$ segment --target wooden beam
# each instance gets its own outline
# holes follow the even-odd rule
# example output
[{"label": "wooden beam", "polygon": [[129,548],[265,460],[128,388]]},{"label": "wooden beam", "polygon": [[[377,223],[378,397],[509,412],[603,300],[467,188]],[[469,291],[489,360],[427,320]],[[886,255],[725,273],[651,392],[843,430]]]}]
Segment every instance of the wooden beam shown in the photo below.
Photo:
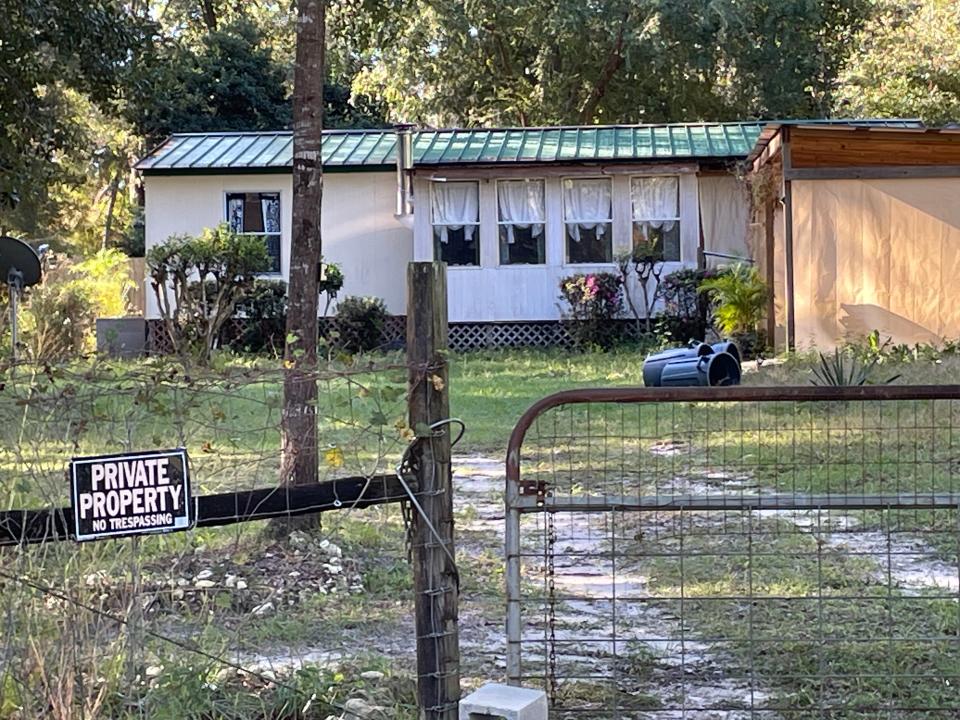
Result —
[{"label": "wooden beam", "polygon": [[863,179],[939,178],[948,177],[960,177],[960,165],[945,165],[941,166],[856,166],[801,168],[793,168],[783,174],[790,180]]},{"label": "wooden beam", "polygon": [[789,128],[792,147],[792,168],[878,167],[883,168],[894,166],[906,167],[925,166],[939,167],[960,165],[960,137],[954,134],[904,129],[858,129],[853,131],[830,128],[821,130],[797,128]]},{"label": "wooden beam", "polygon": [[775,312],[775,272],[774,268],[775,258],[775,235],[774,231],[776,198],[772,198],[763,206],[764,222],[765,279],[769,292],[767,304],[767,339],[770,346],[775,348],[776,321]]},{"label": "wooden beam", "polygon": [[752,164],[752,168],[753,172],[758,172],[762,166],[773,160],[781,152],[782,144],[781,132],[778,131],[764,147],[764,148],[754,160]]},{"label": "wooden beam", "polygon": [[416,166],[415,173],[417,177],[432,180],[499,179],[590,176],[605,175],[662,175],[693,174],[699,172],[699,163],[651,162],[646,163],[616,163],[538,164],[534,163],[509,165],[445,166]]},{"label": "wooden beam", "polygon": [[791,128],[785,126],[782,131],[783,139],[782,151],[784,212],[785,230],[784,234],[785,242],[785,300],[787,304],[787,325],[786,329],[787,349],[792,352],[796,347],[795,326],[795,305],[793,217],[792,186],[787,174],[792,168]]},{"label": "wooden beam", "polygon": [[414,262],[408,266],[407,342],[409,423],[419,438],[412,452],[411,470],[418,478],[418,507],[414,507],[412,523],[412,547],[414,574],[418,703],[422,720],[457,720],[460,692],[458,618],[459,577],[455,561],[450,426],[437,424],[449,419],[449,376],[446,358],[448,327],[446,265],[440,262]]}]

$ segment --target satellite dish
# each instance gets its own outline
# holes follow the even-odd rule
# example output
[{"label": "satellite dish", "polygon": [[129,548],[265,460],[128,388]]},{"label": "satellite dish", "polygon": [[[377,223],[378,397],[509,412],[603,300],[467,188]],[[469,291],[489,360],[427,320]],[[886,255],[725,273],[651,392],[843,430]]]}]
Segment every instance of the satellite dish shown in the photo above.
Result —
[{"label": "satellite dish", "polygon": [[12,287],[15,286],[18,291],[26,287],[37,284],[41,278],[41,265],[39,257],[35,250],[24,241],[8,236],[0,236],[0,282],[5,282]]},{"label": "satellite dish", "polygon": [[17,322],[17,303],[23,289],[36,284],[40,281],[42,273],[40,259],[35,250],[24,241],[8,236],[0,236],[0,282],[5,282],[8,286],[10,302],[13,360],[17,360],[18,331]]}]

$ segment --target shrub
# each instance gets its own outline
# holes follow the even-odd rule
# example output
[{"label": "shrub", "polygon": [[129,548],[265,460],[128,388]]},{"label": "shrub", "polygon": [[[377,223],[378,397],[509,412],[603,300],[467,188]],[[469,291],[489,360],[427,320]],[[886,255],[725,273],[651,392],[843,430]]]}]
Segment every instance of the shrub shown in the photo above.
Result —
[{"label": "shrub", "polygon": [[336,326],[339,333],[338,343],[341,348],[349,352],[363,352],[375,349],[383,344],[383,333],[388,315],[384,302],[381,298],[349,296],[343,299],[338,305]]},{"label": "shrub", "polygon": [[27,290],[20,308],[20,339],[32,359],[40,361],[62,360],[93,350],[95,341],[95,322],[98,317],[123,316],[127,309],[127,294],[135,286],[129,275],[126,256],[115,250],[104,250],[87,259],[77,262],[62,254],[47,252],[43,258],[43,278],[41,283]]},{"label": "shrub", "polygon": [[768,297],[767,288],[756,267],[737,263],[713,278],[705,280],[699,286],[701,291],[711,294],[715,302],[715,321],[718,328],[723,334],[730,336],[746,335],[755,332],[758,324],[764,316]]},{"label": "shrub", "polygon": [[256,279],[249,293],[239,300],[233,316],[241,321],[239,333],[230,341],[235,348],[253,352],[273,351],[279,354],[283,349],[287,308],[287,285],[285,281],[277,280]]},{"label": "shrub", "polygon": [[669,340],[680,342],[695,340],[704,341],[711,322],[711,300],[709,292],[701,292],[700,287],[703,282],[718,277],[722,272],[715,269],[681,269],[667,275],[661,280],[660,291],[663,301],[663,311],[657,318],[657,333]]},{"label": "shrub", "polygon": [[344,283],[344,276],[340,266],[334,263],[322,263],[323,272],[318,282],[318,292],[321,294],[326,294],[326,300],[323,315],[327,316],[331,304],[336,298]]},{"label": "shrub", "polygon": [[886,343],[880,348],[881,352],[866,362],[862,362],[852,353],[836,348],[832,356],[827,356],[822,353],[818,353],[820,364],[812,369],[811,384],[818,386],[840,387],[849,386],[859,386],[873,384],[891,384],[899,378],[899,374],[878,381],[874,380],[874,374],[882,358],[882,352],[885,348]]},{"label": "shrub", "polygon": [[261,238],[233,233],[225,223],[214,229],[205,229],[199,237],[173,236],[147,253],[147,264],[163,322],[175,352],[183,358],[193,354],[202,364],[208,364],[219,339],[224,324],[232,315],[236,306],[252,289],[257,273],[265,271],[268,266],[267,250]]},{"label": "shrub", "polygon": [[569,329],[577,346],[582,347],[598,346],[602,348],[608,348],[613,345],[619,334],[613,321],[621,314],[623,303],[622,280],[618,275],[611,273],[589,273],[573,275],[562,279],[559,286],[561,299],[566,303],[566,313],[570,320]]}]

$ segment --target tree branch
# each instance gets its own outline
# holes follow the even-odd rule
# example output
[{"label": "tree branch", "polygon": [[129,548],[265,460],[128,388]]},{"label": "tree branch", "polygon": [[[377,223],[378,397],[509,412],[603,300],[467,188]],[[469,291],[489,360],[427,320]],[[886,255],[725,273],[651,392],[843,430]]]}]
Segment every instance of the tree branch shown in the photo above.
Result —
[{"label": "tree branch", "polygon": [[618,29],[615,43],[608,54],[606,62],[595,85],[589,96],[579,111],[579,122],[583,125],[590,124],[599,103],[605,94],[610,82],[623,64],[623,55],[624,35],[630,15],[629,8],[622,15]]}]

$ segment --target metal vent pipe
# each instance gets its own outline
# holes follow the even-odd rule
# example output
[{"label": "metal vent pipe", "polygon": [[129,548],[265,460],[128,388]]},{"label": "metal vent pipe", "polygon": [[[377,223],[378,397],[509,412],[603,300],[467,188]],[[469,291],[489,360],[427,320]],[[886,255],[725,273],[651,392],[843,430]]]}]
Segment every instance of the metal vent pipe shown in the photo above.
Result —
[{"label": "metal vent pipe", "polygon": [[402,220],[412,218],[414,210],[412,178],[413,162],[413,124],[398,124],[394,126],[397,139],[396,148],[397,195],[396,214],[397,219]]}]

